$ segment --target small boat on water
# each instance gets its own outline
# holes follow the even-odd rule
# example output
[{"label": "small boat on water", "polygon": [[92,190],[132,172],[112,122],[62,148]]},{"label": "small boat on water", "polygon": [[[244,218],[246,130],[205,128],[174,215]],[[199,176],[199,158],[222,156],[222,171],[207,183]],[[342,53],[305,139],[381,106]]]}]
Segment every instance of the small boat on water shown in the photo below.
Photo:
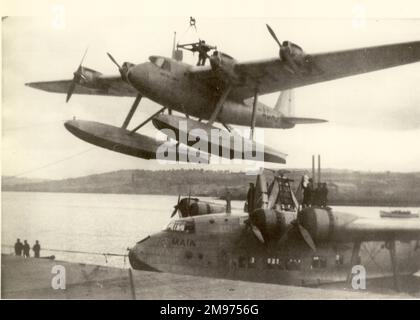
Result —
[{"label": "small boat on water", "polygon": [[410,212],[412,211],[404,210],[399,210],[385,211],[381,210],[380,212],[380,216],[383,218],[418,218],[419,216],[419,214],[415,213]]}]

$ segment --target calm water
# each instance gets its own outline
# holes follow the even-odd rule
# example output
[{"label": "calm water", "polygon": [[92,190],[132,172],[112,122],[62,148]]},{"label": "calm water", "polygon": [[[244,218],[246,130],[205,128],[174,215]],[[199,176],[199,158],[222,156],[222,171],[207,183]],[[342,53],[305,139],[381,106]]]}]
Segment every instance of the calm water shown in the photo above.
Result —
[{"label": "calm water", "polygon": [[[147,195],[95,194],[61,193],[2,192],[2,252],[9,253],[13,249],[3,245],[13,245],[18,237],[22,240],[27,239],[30,245],[34,244],[35,240],[39,240],[42,248],[65,250],[94,252],[99,254],[80,254],[42,250],[41,255],[55,255],[56,259],[89,263],[104,264],[121,267],[128,266],[128,260],[124,262],[124,257],[108,257],[106,262],[105,257],[99,253],[108,253],[127,254],[126,249],[148,235],[161,230],[169,221],[170,215],[177,200],[177,196]],[[341,211],[351,212],[365,216],[378,217],[380,210],[389,208],[365,207],[336,207]],[[233,213],[242,211],[243,201],[232,201]],[[408,208],[415,212],[420,212],[420,208]],[[221,203],[225,201],[216,201]]]}]

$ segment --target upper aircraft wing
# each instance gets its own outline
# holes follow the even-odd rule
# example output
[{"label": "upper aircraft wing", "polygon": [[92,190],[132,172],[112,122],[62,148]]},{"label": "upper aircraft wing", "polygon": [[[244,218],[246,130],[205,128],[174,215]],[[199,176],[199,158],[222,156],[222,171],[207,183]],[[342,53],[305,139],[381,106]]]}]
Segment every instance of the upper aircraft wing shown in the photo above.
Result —
[{"label": "upper aircraft wing", "polygon": [[[308,59],[299,73],[293,71],[286,62],[276,58],[239,63],[235,63],[231,72],[237,80],[234,84],[230,96],[235,99],[242,100],[253,97],[256,86],[261,94],[266,94],[331,80],[378,70],[420,61],[420,41],[403,43],[325,53],[308,55]],[[218,85],[217,76],[210,67],[207,68],[192,68],[190,72],[192,77],[198,78],[212,86]]]},{"label": "upper aircraft wing", "polygon": [[[138,92],[130,85],[121,79],[120,75],[111,76],[107,76],[99,75],[93,82],[89,84],[89,87],[80,85],[76,85],[74,93],[79,94],[93,95],[114,96],[126,96],[130,97],[132,96],[136,96]],[[72,81],[71,79],[67,80],[50,81],[40,82],[36,82],[26,83],[26,85],[31,87],[50,92],[63,93],[67,93],[69,87]]]}]

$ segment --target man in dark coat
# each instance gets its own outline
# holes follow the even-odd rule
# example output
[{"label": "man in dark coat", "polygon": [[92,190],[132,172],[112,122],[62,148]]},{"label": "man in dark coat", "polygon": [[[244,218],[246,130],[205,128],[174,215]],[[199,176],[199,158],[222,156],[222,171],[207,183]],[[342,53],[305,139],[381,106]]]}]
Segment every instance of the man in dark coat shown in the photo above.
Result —
[{"label": "man in dark coat", "polygon": [[20,239],[17,239],[17,241],[14,246],[15,251],[15,255],[17,256],[21,256],[22,255],[23,245],[20,241]]},{"label": "man in dark coat", "polygon": [[36,242],[32,249],[34,252],[34,254],[35,258],[39,258],[40,257],[40,253],[41,247],[38,240],[36,240]]},{"label": "man in dark coat", "polygon": [[28,240],[24,240],[23,249],[23,254],[25,258],[26,258],[30,257],[30,246],[27,241]]}]

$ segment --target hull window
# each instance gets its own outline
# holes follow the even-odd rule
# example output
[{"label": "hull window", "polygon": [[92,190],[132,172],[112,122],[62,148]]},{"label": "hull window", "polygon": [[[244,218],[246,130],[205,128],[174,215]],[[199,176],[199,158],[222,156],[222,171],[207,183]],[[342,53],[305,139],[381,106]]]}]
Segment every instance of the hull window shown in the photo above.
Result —
[{"label": "hull window", "polygon": [[312,269],[322,269],[327,267],[327,259],[325,257],[315,256],[314,256],[312,260],[312,264],[311,265]]}]

